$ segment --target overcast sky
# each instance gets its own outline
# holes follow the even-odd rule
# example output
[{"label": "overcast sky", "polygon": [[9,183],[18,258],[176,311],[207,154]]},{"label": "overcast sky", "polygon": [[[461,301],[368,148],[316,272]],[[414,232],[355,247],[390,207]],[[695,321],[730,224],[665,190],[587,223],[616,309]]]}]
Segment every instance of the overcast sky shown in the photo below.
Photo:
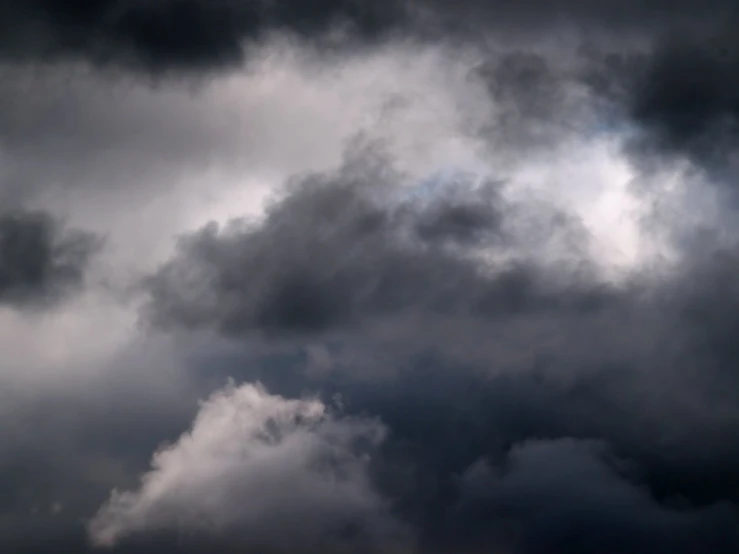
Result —
[{"label": "overcast sky", "polygon": [[739,552],[739,41],[739,6],[732,0],[455,0],[0,0],[0,552],[18,554],[266,553],[271,554],[727,554]]}]

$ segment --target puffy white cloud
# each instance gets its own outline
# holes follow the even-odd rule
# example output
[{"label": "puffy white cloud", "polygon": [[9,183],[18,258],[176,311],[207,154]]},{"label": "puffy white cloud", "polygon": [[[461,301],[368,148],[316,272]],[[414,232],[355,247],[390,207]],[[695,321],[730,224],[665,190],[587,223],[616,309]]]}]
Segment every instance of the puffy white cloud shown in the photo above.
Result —
[{"label": "puffy white cloud", "polygon": [[260,385],[247,384],[238,387],[231,385],[215,393],[203,404],[191,428],[173,444],[161,448],[153,457],[151,470],[143,476],[139,490],[128,492],[115,491],[89,524],[90,539],[98,546],[113,546],[128,535],[143,532],[182,532],[219,537],[225,540],[278,551],[354,548],[370,546],[399,535],[400,527],[390,516],[388,504],[373,488],[368,475],[369,456],[384,438],[385,428],[375,420],[336,416],[318,399],[288,399],[270,394]]}]

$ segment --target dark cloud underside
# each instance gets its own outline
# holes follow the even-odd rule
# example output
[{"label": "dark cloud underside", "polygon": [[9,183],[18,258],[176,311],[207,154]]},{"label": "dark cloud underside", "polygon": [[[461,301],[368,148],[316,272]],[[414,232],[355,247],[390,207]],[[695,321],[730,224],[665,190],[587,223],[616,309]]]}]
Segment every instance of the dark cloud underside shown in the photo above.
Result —
[{"label": "dark cloud underside", "polygon": [[356,0],[323,0],[307,4],[298,0],[63,0],[5,0],[0,7],[4,31],[0,49],[8,57],[35,56],[39,58],[61,56],[79,57],[99,62],[134,64],[157,68],[217,65],[238,61],[249,43],[273,31],[290,33],[312,40],[320,40],[337,27],[343,27],[349,41],[373,42],[396,30],[405,33],[471,32],[513,24],[523,29],[553,26],[559,22],[591,24],[597,27],[654,30],[677,23],[710,21],[717,17],[736,15],[736,6],[728,0],[711,0],[698,4],[688,1],[671,3],[670,8],[657,1],[600,2],[595,4],[581,0],[570,0],[555,3],[538,0],[515,2],[508,0],[466,0],[450,3],[439,0],[382,0],[375,2]]},{"label": "dark cloud underside", "polygon": [[[512,519],[523,527],[514,552],[578,551],[689,552],[699,543],[714,552],[729,552],[739,538],[731,530],[738,514],[730,504],[739,501],[739,443],[731,439],[739,428],[739,403],[731,392],[738,386],[737,351],[729,340],[737,321],[733,311],[739,299],[729,277],[736,274],[736,254],[717,245],[709,247],[712,253],[684,251],[679,266],[661,277],[646,275],[615,285],[589,265],[588,238],[580,226],[552,208],[506,202],[503,183],[475,187],[463,182],[428,200],[389,196],[388,176],[371,163],[328,175],[308,177],[271,209],[263,223],[236,222],[222,230],[212,226],[183,240],[179,254],[149,281],[152,299],[147,312],[152,322],[170,328],[209,329],[246,342],[262,337],[288,356],[203,364],[210,371],[261,379],[276,390],[297,394],[302,387],[340,395],[347,410],[380,415],[392,432],[376,468],[378,479],[429,541],[451,541],[450,548],[498,539],[489,528],[490,518]],[[504,464],[509,447],[533,440],[602,440],[637,470],[625,475],[594,469],[592,484],[586,475],[571,476],[584,490],[605,486],[603,495],[567,496],[573,487],[552,492],[551,507],[535,507],[550,494],[533,482],[512,486],[509,500],[494,497],[485,517],[460,524],[470,533],[463,538],[445,529],[460,492],[454,480],[477,463]],[[325,344],[324,373],[303,373],[300,344]],[[542,468],[542,482],[560,483],[556,471]],[[552,264],[542,263],[541,253],[549,248],[556,253]],[[627,502],[614,513],[609,504]],[[535,538],[552,534],[550,544]]]},{"label": "dark cloud underside", "polygon": [[56,302],[82,285],[86,269],[92,255],[99,245],[99,240],[91,234],[77,230],[66,230],[51,215],[41,212],[13,211],[0,213],[0,304],[16,307],[37,307]]}]

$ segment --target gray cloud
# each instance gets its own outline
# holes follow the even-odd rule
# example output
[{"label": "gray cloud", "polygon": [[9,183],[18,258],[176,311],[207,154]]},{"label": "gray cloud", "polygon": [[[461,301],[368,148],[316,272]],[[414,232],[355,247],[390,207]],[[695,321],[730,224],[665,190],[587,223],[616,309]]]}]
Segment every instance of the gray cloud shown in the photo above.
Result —
[{"label": "gray cloud", "polygon": [[674,28],[667,25],[648,39],[611,40],[602,36],[572,35],[576,48],[556,46],[548,51],[525,42],[523,46],[487,53],[487,59],[474,72],[488,88],[493,112],[480,130],[493,148],[527,152],[536,147],[554,148],[563,140],[600,131],[627,132],[630,137],[625,152],[644,169],[687,160],[701,170],[710,172],[714,180],[731,180],[736,173],[737,115],[737,87],[732,77],[737,63],[736,42],[724,23],[713,25],[681,25]]},{"label": "gray cloud", "polygon": [[316,37],[326,33],[336,24],[351,23],[357,33],[367,38],[395,24],[402,11],[400,3],[384,2],[374,5],[367,5],[357,2],[332,1],[308,7],[299,2],[272,3],[223,0],[204,2],[197,0],[167,0],[151,3],[126,0],[107,0],[103,2],[49,2],[42,0],[30,2],[5,2],[2,7],[5,37],[0,47],[2,54],[11,58],[51,59],[80,58],[102,65],[132,66],[151,70],[204,69],[237,63],[243,58],[246,44],[262,38],[271,31],[287,30],[300,35]]},{"label": "gray cloud", "polygon": [[737,119],[739,115],[739,87],[733,77],[739,61],[736,50],[737,43],[732,34],[721,27],[668,37],[658,47],[646,66],[644,77],[633,84],[627,104],[631,115],[645,131],[635,146],[642,149],[647,148],[658,153],[686,156],[711,171],[736,175],[737,163],[735,153],[737,142]]},{"label": "gray cloud", "polygon": [[[264,222],[234,221],[222,231],[215,224],[182,241],[180,253],[147,282],[153,296],[148,312],[155,322],[196,327],[214,327],[236,335],[256,331],[272,332],[324,330],[359,323],[365,318],[393,313],[464,314],[502,316],[521,311],[587,310],[590,303],[596,305],[603,293],[598,290],[557,291],[555,269],[550,276],[534,267],[533,249],[568,247],[583,263],[587,242],[564,214],[505,203],[498,190],[502,185],[492,182],[478,186],[463,183],[446,197],[425,201],[392,200],[403,192],[392,184],[399,177],[375,162],[362,160],[355,166],[351,160],[339,173],[307,177],[294,191],[272,207]],[[502,257],[513,252],[518,256],[498,266],[479,263],[479,256]],[[530,221],[527,236],[515,234],[515,225]]]},{"label": "gray cloud", "polygon": [[[237,65],[261,51],[260,47],[280,33],[299,38],[304,45],[317,45],[322,52],[352,52],[355,44],[384,45],[401,37],[480,46],[489,40],[514,37],[513,41],[524,44],[522,53],[483,64],[482,73],[491,84],[491,97],[502,112],[493,124],[484,126],[496,147],[521,140],[555,142],[557,134],[581,127],[587,100],[560,67],[550,67],[532,48],[533,36],[548,37],[555,45],[574,38],[575,42],[594,43],[606,49],[608,62],[588,71],[599,75],[596,93],[620,91],[608,99],[617,101],[616,110],[642,130],[631,152],[688,155],[701,166],[734,169],[733,148],[736,132],[736,92],[730,76],[736,73],[735,42],[726,30],[739,16],[735,5],[727,0],[712,0],[704,3],[678,2],[666,10],[660,2],[600,2],[596,5],[574,0],[555,5],[537,0],[522,2],[467,0],[450,4],[436,0],[361,2],[354,0],[332,0],[308,7],[291,0],[276,2],[162,0],[153,4],[131,0],[111,0],[96,2],[5,2],[1,8],[6,30],[0,51],[8,61],[86,61],[97,65],[145,69],[158,75],[170,71],[200,74]],[[618,58],[626,59],[627,72],[619,71]]]},{"label": "gray cloud", "polygon": [[601,444],[566,439],[553,441],[532,441],[514,446],[501,467],[491,467],[483,462],[473,465],[460,478],[461,495],[453,510],[450,526],[462,541],[486,540],[512,552],[597,552],[601,551],[632,552],[655,552],[730,551],[739,541],[734,525],[738,509],[728,504],[692,511],[659,505],[642,486],[629,480],[629,463],[614,458]]},{"label": "gray cloud", "polygon": [[[10,373],[6,363],[3,368],[0,416],[4,423],[0,434],[0,545],[18,552],[43,552],[60,548],[76,554],[92,552],[84,524],[106,499],[113,487],[132,488],[137,485],[139,475],[147,469],[151,454],[163,441],[176,439],[187,427],[198,408],[198,399],[208,393],[192,389],[191,383],[176,373],[177,361],[166,341],[143,337],[135,337],[99,360],[79,356],[73,360],[51,360],[43,367],[50,375],[17,375]],[[55,340],[37,323],[38,334],[35,343],[51,349]],[[80,341],[73,339],[68,342],[78,350]],[[140,551],[151,548],[150,540]],[[30,372],[17,362],[19,370]],[[87,332],[85,341],[95,333]]]},{"label": "gray cloud", "polygon": [[0,303],[15,307],[38,307],[53,303],[81,287],[90,258],[100,242],[94,235],[78,230],[67,230],[49,214],[38,212],[12,211],[0,214]]},{"label": "gray cloud", "polygon": [[[294,395],[306,388],[339,395],[349,412],[378,414],[393,432],[374,470],[384,490],[397,497],[402,512],[430,542],[450,540],[442,531],[458,492],[454,478],[481,457],[500,464],[511,446],[532,439],[602,440],[639,468],[643,493],[632,492],[646,511],[600,537],[601,546],[671,549],[676,543],[662,538],[666,526],[680,527],[681,516],[663,515],[660,503],[680,498],[695,508],[739,501],[735,484],[739,445],[731,439],[739,425],[739,406],[729,393],[737,384],[733,343],[736,257],[732,246],[714,242],[681,247],[678,261],[614,283],[589,263],[588,237],[577,223],[548,205],[508,200],[503,183],[450,186],[446,192],[419,192],[397,185],[399,177],[375,158],[360,157],[337,173],[303,179],[258,222],[236,222],[222,231],[213,226],[184,239],[177,255],[150,280],[149,321],[171,329],[209,330],[243,342],[245,351],[197,362],[201,372],[264,380],[272,389]],[[703,537],[714,521],[735,521],[736,511],[709,510],[684,517],[704,523],[686,526],[686,545]],[[300,349],[313,344],[323,346],[321,368],[302,371],[315,357],[305,358]],[[515,552],[538,552],[532,529]],[[710,546],[715,552],[730,551],[737,539],[730,535]],[[538,518],[534,503],[523,502],[524,518]],[[580,487],[591,487],[584,473]],[[562,549],[573,545],[565,536]],[[628,477],[622,489],[632,490]]]},{"label": "gray cloud", "polygon": [[[96,240],[26,206],[73,215],[74,225],[113,230],[108,271],[125,281],[163,254],[173,233],[211,216],[202,199],[297,173],[260,217],[208,225],[183,237],[171,258],[146,282],[145,326],[114,323],[121,306],[49,310],[27,327],[2,372],[8,399],[0,449],[0,546],[11,552],[93,551],[80,521],[93,515],[92,536],[118,553],[240,551],[247,545],[283,550],[415,548],[385,532],[409,529],[422,551],[599,552],[735,552],[738,546],[739,406],[736,399],[737,258],[730,203],[701,223],[716,233],[698,234],[689,220],[703,204],[688,202],[689,212],[644,222],[643,233],[666,239],[671,260],[652,260],[615,280],[602,271],[600,247],[572,211],[520,192],[510,180],[438,177],[416,187],[418,174],[457,162],[455,147],[482,165],[500,165],[501,177],[538,163],[545,182],[560,169],[547,163],[577,140],[624,142],[637,181],[644,162],[690,163],[709,182],[730,182],[736,172],[736,42],[726,30],[738,17],[733,1],[663,2],[351,1],[302,2],[170,1],[38,2],[0,2],[0,53],[6,78],[0,87],[0,145],[4,215],[0,216],[0,304],[16,308],[53,305],[82,286]],[[340,406],[336,413],[274,425],[249,406],[230,407],[241,392],[277,408]],[[364,151],[353,152],[342,169],[327,172],[345,138],[367,129],[387,140],[397,167]],[[34,379],[37,394],[18,399],[16,372],[42,364],[57,380]],[[140,334],[156,337],[174,334],[176,347],[151,360],[139,358]],[[222,391],[204,404],[187,434],[197,399],[221,387],[226,376],[266,384],[275,397],[246,385]],[[3,345],[15,342],[17,310],[5,310]],[[288,63],[273,52],[296,38],[301,52]],[[216,404],[238,416],[214,430],[211,417]],[[49,328],[85,319],[77,334],[49,332]],[[424,140],[435,144],[416,160],[414,149]],[[247,62],[249,74],[218,76]],[[574,177],[564,173],[551,177],[564,189]],[[684,201],[657,183],[667,203]],[[702,198],[715,194],[704,182],[693,191]],[[435,58],[417,45],[440,45]],[[251,433],[255,421],[274,434]],[[112,487],[131,491],[105,500]],[[228,215],[242,210],[229,196]],[[322,401],[298,400],[308,390]],[[322,62],[341,60],[335,73]]]},{"label": "gray cloud", "polygon": [[107,0],[103,2],[50,2],[46,0],[34,0],[29,2],[7,1],[2,7],[4,37],[0,50],[6,57],[43,59],[82,58],[97,63],[136,66],[157,70],[217,67],[243,60],[247,46],[273,32],[284,32],[319,43],[346,45],[379,41],[396,31],[439,37],[439,32],[469,34],[492,27],[500,30],[510,26],[535,30],[573,22],[603,28],[650,30],[679,22],[703,21],[737,13],[734,5],[726,0],[712,0],[698,6],[690,2],[677,2],[667,11],[661,2],[602,2],[597,5],[577,0],[553,4],[536,0],[524,2],[466,0],[453,5],[437,0],[362,2],[354,0],[332,0],[308,6],[295,0],[282,0],[278,2],[231,0],[208,2],[197,0],[162,0],[152,3],[129,0]]}]

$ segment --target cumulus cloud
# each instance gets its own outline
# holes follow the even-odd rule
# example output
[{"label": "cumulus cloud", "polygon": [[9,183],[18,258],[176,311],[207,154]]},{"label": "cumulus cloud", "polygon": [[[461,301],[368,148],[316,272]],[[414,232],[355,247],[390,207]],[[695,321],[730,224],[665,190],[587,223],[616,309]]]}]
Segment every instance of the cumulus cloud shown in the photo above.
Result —
[{"label": "cumulus cloud", "polygon": [[384,437],[385,429],[376,421],[332,415],[319,400],[290,400],[269,394],[260,385],[243,385],[216,392],[202,405],[190,431],[154,455],[151,471],[144,475],[139,491],[115,492],[90,523],[91,538],[97,544],[110,546],[132,533],[155,530],[172,530],[196,535],[212,533],[250,546],[276,552],[301,551],[355,551],[359,548],[373,548],[372,541],[389,540],[397,529],[389,513],[387,503],[373,488],[367,472],[369,457]]}]

